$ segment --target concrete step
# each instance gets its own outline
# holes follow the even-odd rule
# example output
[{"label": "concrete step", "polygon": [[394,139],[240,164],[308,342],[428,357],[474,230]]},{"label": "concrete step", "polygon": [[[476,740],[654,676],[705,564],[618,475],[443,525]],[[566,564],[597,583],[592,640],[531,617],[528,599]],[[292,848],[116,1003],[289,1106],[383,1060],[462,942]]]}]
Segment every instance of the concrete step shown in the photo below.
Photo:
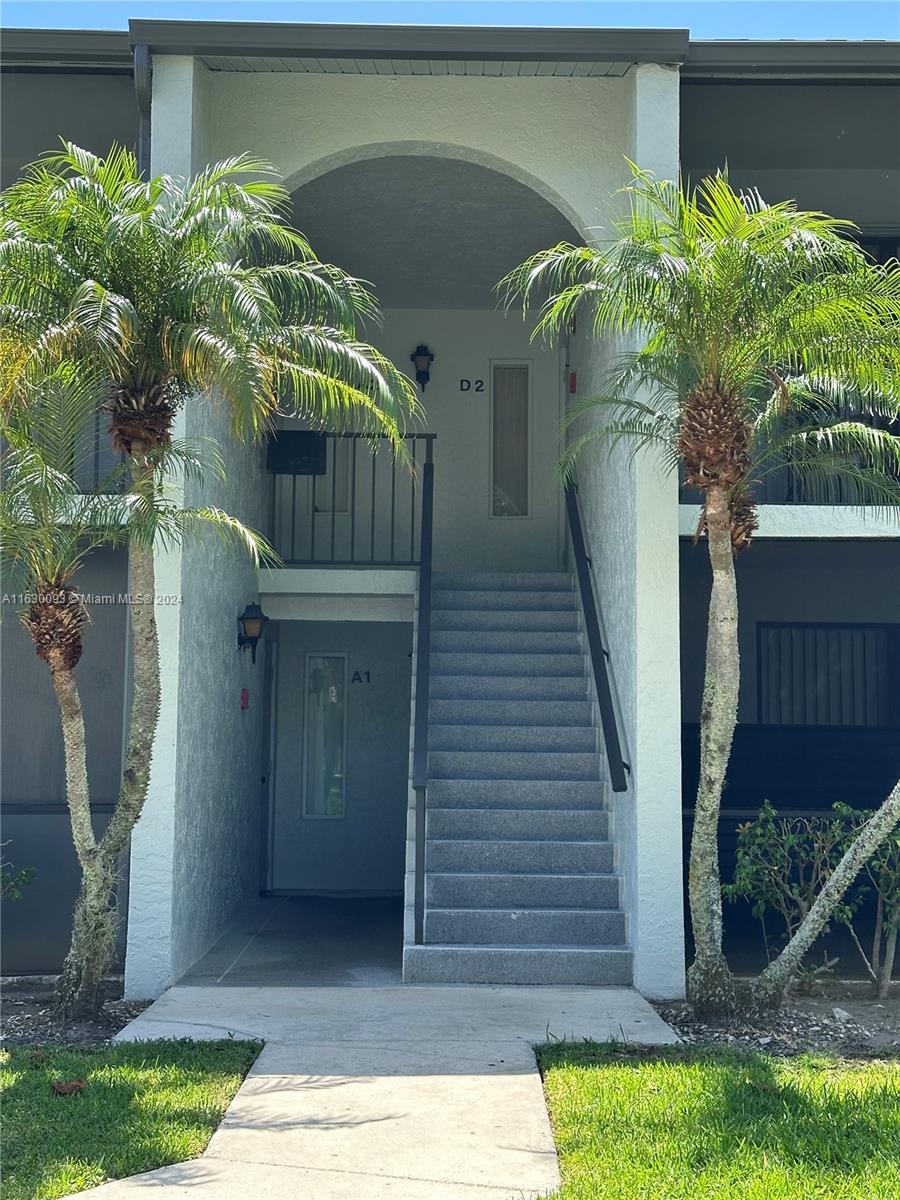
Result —
[{"label": "concrete step", "polygon": [[404,980],[409,983],[449,983],[532,985],[630,986],[632,982],[632,951],[626,947],[553,947],[507,946],[487,947],[444,945],[407,946],[404,950]]},{"label": "concrete step", "polygon": [[614,870],[614,846],[609,841],[553,841],[519,840],[515,841],[447,839],[430,839],[426,843],[426,871],[457,873],[469,871],[477,873],[556,874],[605,873]]},{"label": "concrete step", "polygon": [[427,813],[427,837],[440,839],[459,838],[470,839],[477,838],[525,840],[606,840],[609,832],[609,813],[596,810],[474,808],[434,808],[429,805]]},{"label": "concrete step", "polygon": [[523,610],[558,611],[575,611],[574,591],[568,590],[538,590],[518,591],[445,589],[433,592],[432,607],[443,610],[500,610],[506,612]]},{"label": "concrete step", "polygon": [[526,675],[512,676],[432,674],[430,681],[430,701],[438,699],[519,700],[586,700],[588,695],[587,676],[583,673],[579,675]]},{"label": "concrete step", "polygon": [[619,910],[535,909],[444,909],[428,908],[424,927],[426,943],[437,943],[471,945],[525,945],[572,946],[625,945],[625,914]]},{"label": "concrete step", "polygon": [[566,809],[602,810],[604,803],[604,788],[600,780],[530,780],[508,779],[473,780],[465,779],[433,779],[428,782],[427,801],[429,809],[482,809],[495,807],[501,809]]},{"label": "concrete step", "polygon": [[518,700],[456,700],[431,698],[429,719],[433,728],[440,725],[470,726],[474,725],[565,726],[570,728],[586,726],[593,727],[593,711],[590,701]]},{"label": "concrete step", "polygon": [[432,722],[429,727],[429,747],[434,750],[495,751],[576,751],[593,752],[597,750],[597,735],[593,726],[537,725],[466,725],[437,724]]},{"label": "concrete step", "polygon": [[619,876],[611,874],[588,874],[576,875],[464,873],[429,873],[426,878],[426,904],[438,908],[506,908],[519,906],[610,909],[620,905],[621,885]]},{"label": "concrete step", "polygon": [[434,632],[445,630],[493,630],[576,631],[580,628],[577,609],[530,610],[526,609],[505,610],[501,609],[477,610],[473,609],[437,608],[432,606],[432,628]]},{"label": "concrete step", "polygon": [[458,652],[472,654],[583,654],[579,635],[574,631],[508,630],[438,630],[433,633],[431,647],[433,652]]},{"label": "concrete step", "polygon": [[492,590],[505,592],[537,590],[550,591],[566,591],[573,592],[574,586],[572,574],[560,572],[435,572],[433,576],[433,586],[436,591],[453,590]]},{"label": "concrete step", "polygon": [[430,660],[432,677],[441,674],[472,676],[577,676],[584,680],[586,667],[584,654],[578,653],[476,653],[432,651]]},{"label": "concrete step", "polygon": [[478,750],[469,752],[460,750],[430,750],[428,771],[430,779],[465,779],[600,780],[600,756],[596,752],[558,751],[517,751],[509,752]]}]

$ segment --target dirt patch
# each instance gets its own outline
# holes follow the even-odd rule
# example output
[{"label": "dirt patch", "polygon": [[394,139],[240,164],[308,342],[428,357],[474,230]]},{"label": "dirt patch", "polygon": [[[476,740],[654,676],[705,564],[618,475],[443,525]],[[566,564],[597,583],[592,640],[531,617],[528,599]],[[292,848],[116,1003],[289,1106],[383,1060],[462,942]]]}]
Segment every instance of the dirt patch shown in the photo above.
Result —
[{"label": "dirt patch", "polygon": [[818,995],[790,997],[778,1012],[752,1017],[739,1017],[720,1023],[695,1019],[689,1006],[683,1003],[658,1003],[653,1006],[687,1044],[706,1042],[764,1051],[779,1056],[790,1056],[809,1051],[824,1051],[848,1057],[878,1057],[888,1054],[900,1054],[900,993],[882,1002],[866,998],[864,986],[830,985]]},{"label": "dirt patch", "polygon": [[40,1044],[75,1045],[106,1043],[132,1019],[148,1006],[149,1001],[126,1001],[120,998],[121,988],[110,988],[111,998],[107,1000],[102,1014],[98,1019],[62,1022],[53,1007],[52,986],[46,985],[36,986],[17,980],[3,985],[0,1009],[0,1045]]}]

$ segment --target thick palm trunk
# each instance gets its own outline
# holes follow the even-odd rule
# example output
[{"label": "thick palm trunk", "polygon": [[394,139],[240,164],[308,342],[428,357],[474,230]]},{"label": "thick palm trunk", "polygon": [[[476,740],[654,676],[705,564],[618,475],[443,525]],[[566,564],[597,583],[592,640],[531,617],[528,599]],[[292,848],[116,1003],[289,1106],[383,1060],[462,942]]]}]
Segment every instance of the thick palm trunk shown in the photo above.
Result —
[{"label": "thick palm trunk", "polygon": [[121,789],[111,820],[100,842],[96,844],[90,822],[84,750],[84,724],[72,673],[58,679],[57,693],[60,697],[66,755],[68,795],[76,848],[82,869],[82,886],[74,914],[71,946],[58,987],[59,1001],[66,1015],[75,1017],[95,1014],[103,1004],[102,983],[114,957],[119,918],[116,901],[121,859],[146,798],[153,744],[159,715],[160,689],[158,642],[155,613],[155,575],[152,549],[136,544],[130,545],[128,580],[132,634],[132,686],[131,709]]},{"label": "thick palm trunk", "polygon": [[114,812],[100,844],[101,853],[111,860],[117,860],[127,846],[132,831],[143,809],[149,782],[152,753],[160,709],[160,672],[158,638],[155,610],[155,569],[152,549],[133,542],[129,548],[128,582],[130,595],[132,688],[130,716],[121,788]]},{"label": "thick palm trunk", "polygon": [[92,826],[86,759],[86,744],[83,711],[73,669],[67,664],[63,655],[56,652],[48,657],[52,680],[59,704],[65,759],[67,800],[74,844],[82,874],[82,885],[74,914],[71,944],[57,987],[57,1002],[65,1016],[84,1016],[95,1012],[102,1002],[101,987],[105,967],[104,950],[107,925],[115,919],[109,914],[109,904],[106,898],[105,873]]},{"label": "thick palm trunk", "polygon": [[712,575],[712,584],[708,620],[705,678],[700,731],[700,778],[696,801],[689,871],[689,896],[696,956],[688,973],[689,996],[699,1014],[725,1015],[735,1006],[733,981],[722,951],[722,901],[718,848],[718,826],[722,795],[736,721],[740,678],[737,595],[727,490],[720,484],[708,488],[706,500],[706,524]]},{"label": "thick palm trunk", "polygon": [[865,824],[820,892],[801,925],[782,952],[752,984],[752,993],[755,1001],[762,1006],[777,1007],[782,1000],[786,986],[795,975],[805,955],[819,935],[847,890],[865,864],[900,820],[900,781],[898,781],[888,798]]}]

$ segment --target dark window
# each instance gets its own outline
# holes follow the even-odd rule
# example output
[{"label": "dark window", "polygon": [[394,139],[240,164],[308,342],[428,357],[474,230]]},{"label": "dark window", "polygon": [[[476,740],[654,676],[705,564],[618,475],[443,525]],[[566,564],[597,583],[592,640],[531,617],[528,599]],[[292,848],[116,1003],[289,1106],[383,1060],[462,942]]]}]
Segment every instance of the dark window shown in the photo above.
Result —
[{"label": "dark window", "polygon": [[897,626],[865,624],[804,624],[762,623],[758,624],[758,711],[760,724],[777,725],[885,727],[893,725],[890,664],[897,650]]},{"label": "dark window", "polygon": [[890,259],[900,258],[900,238],[896,235],[875,237],[864,234],[859,238],[859,245],[876,261],[883,264],[887,263]]}]

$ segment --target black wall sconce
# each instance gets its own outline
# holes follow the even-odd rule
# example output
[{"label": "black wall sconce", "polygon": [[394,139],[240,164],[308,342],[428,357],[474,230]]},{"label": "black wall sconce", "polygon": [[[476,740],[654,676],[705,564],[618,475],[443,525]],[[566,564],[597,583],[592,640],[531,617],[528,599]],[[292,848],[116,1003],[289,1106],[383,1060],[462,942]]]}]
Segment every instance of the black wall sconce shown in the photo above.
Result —
[{"label": "black wall sconce", "polygon": [[416,369],[416,380],[419,384],[423,393],[427,384],[430,380],[430,365],[434,360],[434,355],[425,344],[419,344],[410,357]]},{"label": "black wall sconce", "polygon": [[243,649],[250,646],[252,661],[255,665],[257,644],[262,636],[268,618],[263,612],[259,604],[255,602],[247,605],[238,618],[238,650]]}]

